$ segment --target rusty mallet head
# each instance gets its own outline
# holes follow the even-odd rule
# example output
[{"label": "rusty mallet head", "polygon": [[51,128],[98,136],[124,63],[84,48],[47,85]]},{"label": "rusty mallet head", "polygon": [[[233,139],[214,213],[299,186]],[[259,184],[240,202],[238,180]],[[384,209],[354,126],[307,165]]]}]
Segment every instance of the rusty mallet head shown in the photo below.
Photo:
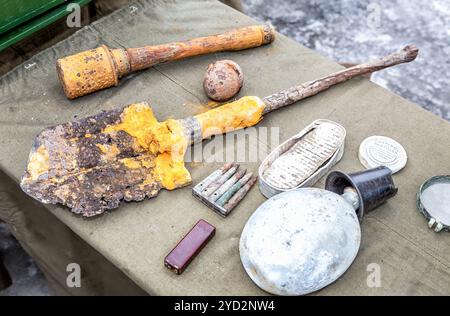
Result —
[{"label": "rusty mallet head", "polygon": [[130,73],[131,71],[129,60],[125,49],[110,49],[103,44],[102,46],[59,59],[56,64],[58,76],[67,98],[72,99],[103,89],[117,85],[120,78]]}]

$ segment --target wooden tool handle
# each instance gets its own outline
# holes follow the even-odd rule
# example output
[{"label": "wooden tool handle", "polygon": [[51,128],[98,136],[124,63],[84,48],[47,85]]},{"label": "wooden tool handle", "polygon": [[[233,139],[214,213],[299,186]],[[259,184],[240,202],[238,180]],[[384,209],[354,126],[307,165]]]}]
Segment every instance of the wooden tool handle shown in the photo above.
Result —
[{"label": "wooden tool handle", "polygon": [[334,85],[348,80],[358,76],[370,73],[399,64],[413,61],[416,57],[419,51],[417,47],[413,45],[410,45],[397,52],[387,56],[337,72],[319,79],[307,82],[300,85],[292,87],[264,98],[263,100],[266,105],[264,110],[264,114],[293,103],[316,94],[329,88]]},{"label": "wooden tool handle", "polygon": [[256,47],[272,42],[275,35],[273,28],[269,25],[256,25],[232,30],[222,34],[197,38],[182,42],[175,42],[161,45],[151,46],[147,46],[139,48],[131,48],[126,50],[132,72],[148,68],[157,64],[210,53],[225,51],[233,51]]}]

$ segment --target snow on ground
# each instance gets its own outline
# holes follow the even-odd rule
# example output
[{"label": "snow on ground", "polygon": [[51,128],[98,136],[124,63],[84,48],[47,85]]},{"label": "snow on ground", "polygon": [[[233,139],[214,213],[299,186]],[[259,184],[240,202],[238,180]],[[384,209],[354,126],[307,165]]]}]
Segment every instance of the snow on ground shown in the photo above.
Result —
[{"label": "snow on ground", "polygon": [[449,76],[450,66],[450,0],[432,0],[428,1],[414,0],[343,0],[339,1],[319,0],[243,0],[247,14],[263,22],[271,22],[279,32],[320,53],[339,62],[352,62],[357,63],[398,50],[408,44],[415,44],[421,49],[418,58],[412,63],[398,66],[375,73],[372,78],[374,82],[418,104],[437,115],[450,121],[450,80]]}]

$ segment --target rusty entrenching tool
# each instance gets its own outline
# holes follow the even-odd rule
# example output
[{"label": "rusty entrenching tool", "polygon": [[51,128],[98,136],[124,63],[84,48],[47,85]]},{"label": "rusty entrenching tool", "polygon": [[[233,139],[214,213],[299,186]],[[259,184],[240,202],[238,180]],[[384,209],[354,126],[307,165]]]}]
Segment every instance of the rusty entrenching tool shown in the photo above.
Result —
[{"label": "rusty entrenching tool", "polygon": [[160,45],[123,49],[111,49],[104,45],[90,50],[85,51],[59,59],[56,64],[58,76],[68,99],[72,99],[106,88],[118,85],[119,79],[133,72],[145,69],[158,64],[183,59],[189,57],[224,51],[234,51],[247,49],[271,43],[274,39],[275,35],[274,29],[269,25],[259,25],[240,28],[221,34],[193,39],[183,42],[176,42]]},{"label": "rusty entrenching tool", "polygon": [[21,182],[21,187],[27,194],[44,203],[59,203],[69,206],[73,212],[87,216],[92,216],[117,207],[122,199],[126,201],[139,201],[147,197],[154,197],[162,187],[170,190],[190,184],[191,177],[184,165],[183,157],[188,145],[217,134],[252,126],[258,123],[264,114],[296,102],[359,75],[365,74],[398,64],[413,61],[419,52],[415,46],[408,46],[400,51],[379,59],[343,70],[317,80],[307,82],[261,99],[254,96],[247,96],[203,113],[180,120],[170,119],[158,123],[147,103],[132,104],[119,109],[101,113],[81,120],[67,123],[46,129],[37,136],[29,157],[27,168]]}]

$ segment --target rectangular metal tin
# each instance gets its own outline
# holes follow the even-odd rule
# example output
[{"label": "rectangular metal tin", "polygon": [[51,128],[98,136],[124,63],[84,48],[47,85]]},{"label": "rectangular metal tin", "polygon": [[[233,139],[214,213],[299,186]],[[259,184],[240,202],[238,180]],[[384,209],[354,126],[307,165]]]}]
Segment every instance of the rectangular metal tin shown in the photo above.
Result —
[{"label": "rectangular metal tin", "polygon": [[[344,127],[332,121],[323,119],[317,119],[300,132],[287,140],[274,149],[264,160],[259,167],[259,185],[261,193],[268,198],[273,196],[282,192],[304,187],[312,186],[334,166],[342,157],[344,150],[345,137],[346,133]],[[287,188],[281,188],[274,185],[269,182],[264,174],[266,171],[273,163],[290,149],[306,135],[313,130],[317,128],[324,123],[333,124],[340,132],[338,139],[338,143],[333,154],[331,156],[324,164],[316,164],[315,169],[311,172],[307,178],[302,181],[297,185]],[[295,173],[287,175],[291,177],[296,175]],[[309,163],[314,164],[315,162],[311,160]]]}]

